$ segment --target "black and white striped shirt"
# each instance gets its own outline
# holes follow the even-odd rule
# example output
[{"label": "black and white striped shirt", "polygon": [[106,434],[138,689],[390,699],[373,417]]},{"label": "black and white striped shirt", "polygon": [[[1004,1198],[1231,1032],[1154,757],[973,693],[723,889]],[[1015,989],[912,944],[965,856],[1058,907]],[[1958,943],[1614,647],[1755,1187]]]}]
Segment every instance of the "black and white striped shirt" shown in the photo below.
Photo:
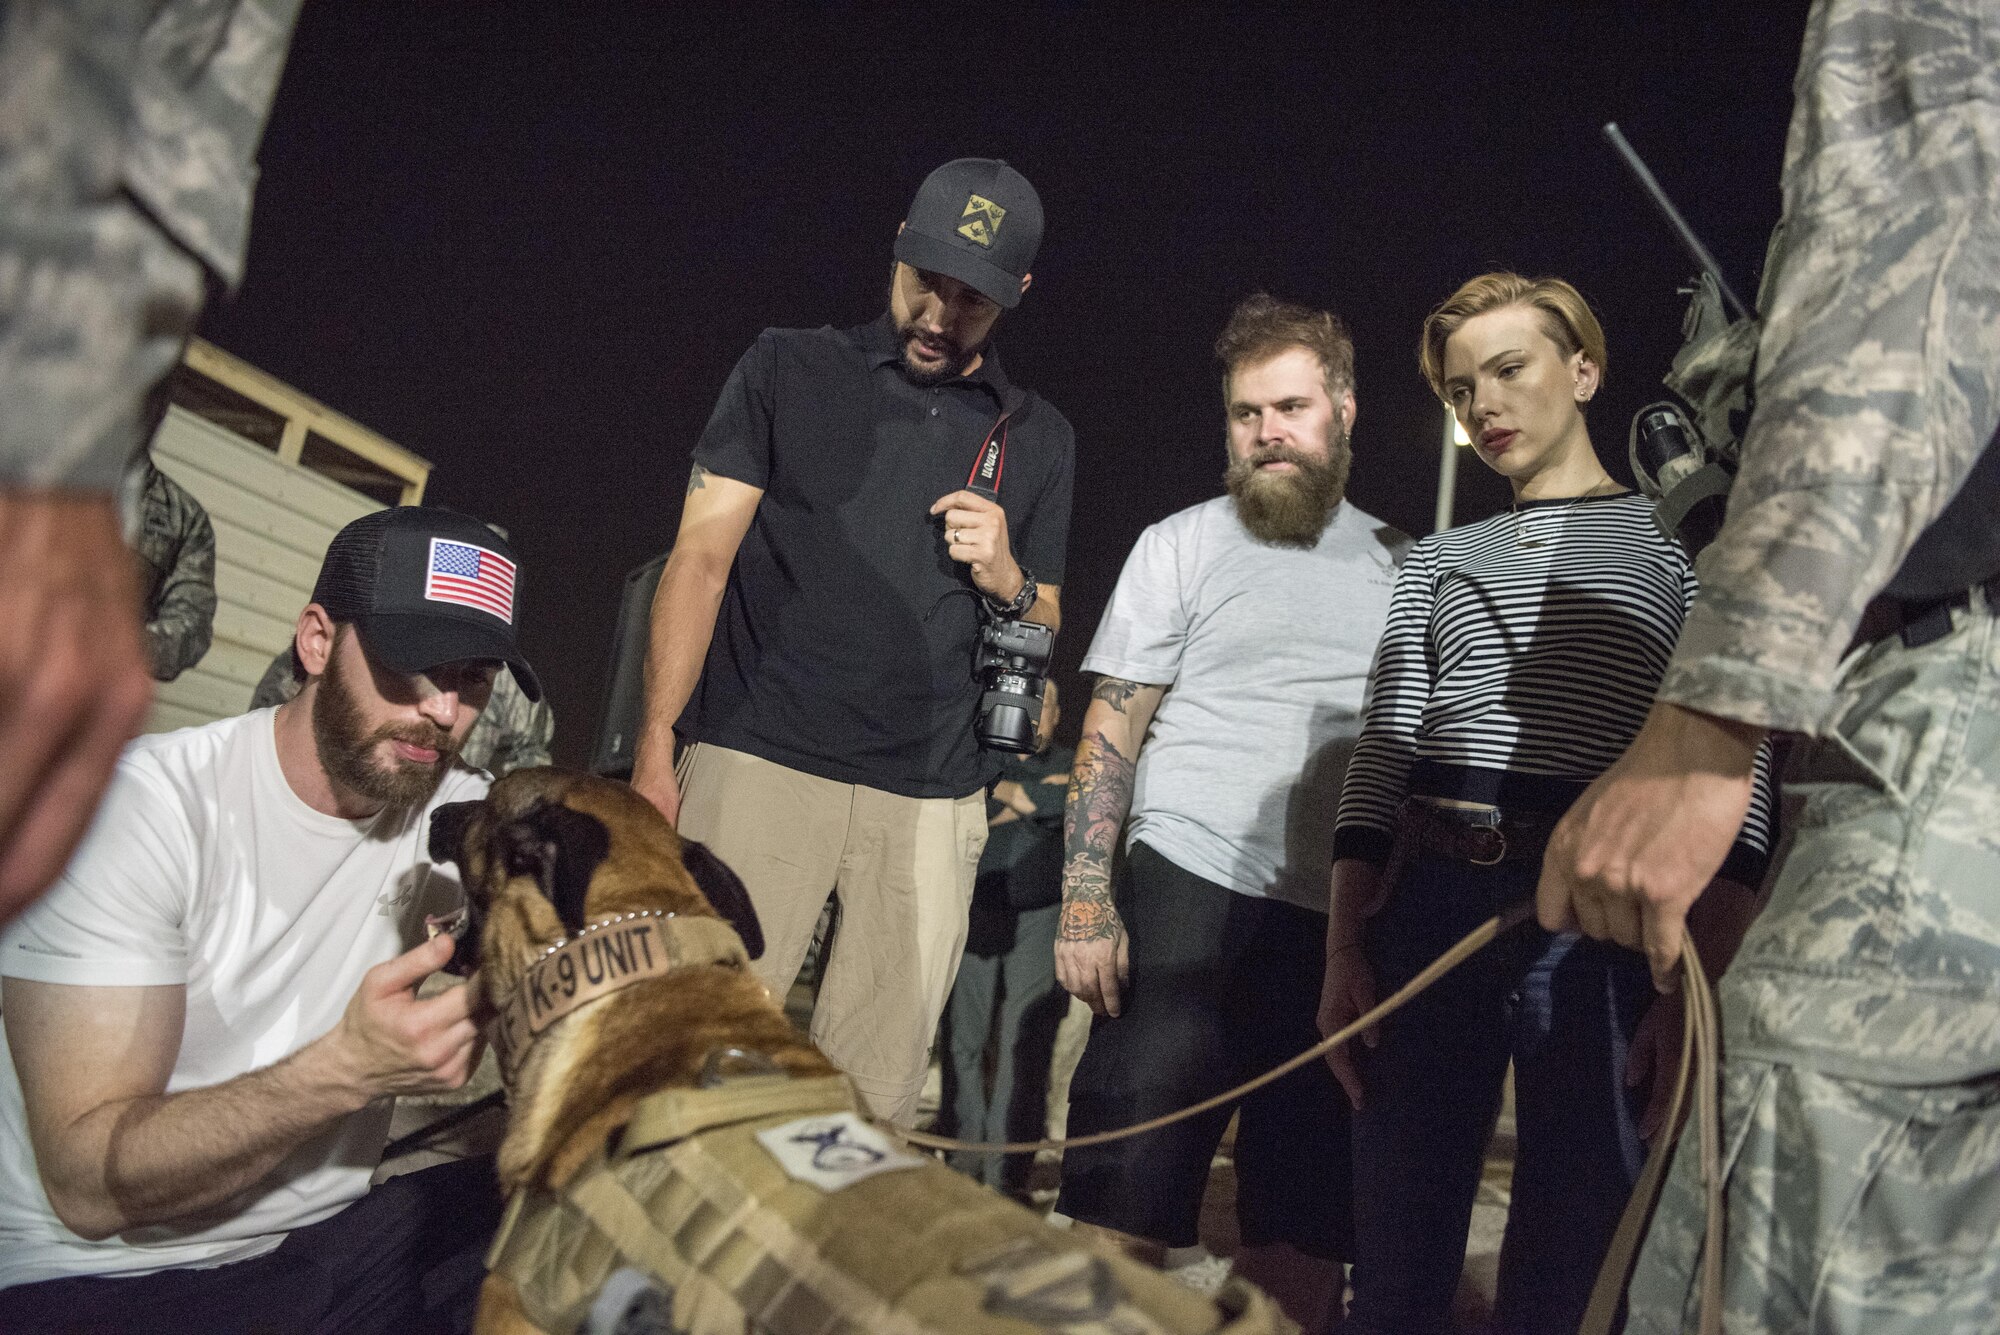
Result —
[{"label": "black and white striped shirt", "polygon": [[[1542,810],[1562,810],[1632,742],[1651,706],[1698,583],[1684,551],[1657,532],[1647,498],[1631,494],[1525,503],[1515,511],[1424,538],[1412,548],[1402,566],[1371,675],[1361,734],[1347,770],[1336,823],[1335,856],[1386,861],[1401,801],[1413,793]],[[1759,752],[1752,806],[1723,874],[1756,885],[1773,840],[1773,799],[1767,750]]]}]

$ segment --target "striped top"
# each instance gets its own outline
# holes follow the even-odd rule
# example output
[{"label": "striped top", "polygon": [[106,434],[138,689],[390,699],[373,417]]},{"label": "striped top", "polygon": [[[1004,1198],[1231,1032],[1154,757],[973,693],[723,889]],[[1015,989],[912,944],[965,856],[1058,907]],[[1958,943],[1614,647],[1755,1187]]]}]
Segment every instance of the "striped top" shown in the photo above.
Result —
[{"label": "striped top", "polygon": [[[1385,632],[1376,652],[1359,741],[1348,766],[1336,823],[1334,856],[1386,862],[1401,802],[1411,793],[1541,810],[1563,810],[1624,751],[1645,721],[1698,585],[1684,551],[1656,530],[1650,500],[1629,492],[1610,496],[1523,503],[1517,510],[1424,538],[1411,549],[1399,574]],[[1751,810],[1722,873],[1755,886],[1774,841],[1774,804],[1767,747],[1759,750]]]}]

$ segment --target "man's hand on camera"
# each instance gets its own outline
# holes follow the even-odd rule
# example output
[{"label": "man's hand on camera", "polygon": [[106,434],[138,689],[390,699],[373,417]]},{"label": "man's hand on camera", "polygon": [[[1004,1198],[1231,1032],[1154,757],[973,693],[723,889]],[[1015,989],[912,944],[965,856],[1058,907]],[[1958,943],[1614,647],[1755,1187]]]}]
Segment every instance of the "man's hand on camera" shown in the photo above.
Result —
[{"label": "man's hand on camera", "polygon": [[950,558],[970,567],[973,584],[986,596],[999,603],[1011,602],[1020,592],[1026,577],[1011,551],[1004,509],[997,503],[968,490],[958,490],[937,500],[928,513],[941,517]]}]

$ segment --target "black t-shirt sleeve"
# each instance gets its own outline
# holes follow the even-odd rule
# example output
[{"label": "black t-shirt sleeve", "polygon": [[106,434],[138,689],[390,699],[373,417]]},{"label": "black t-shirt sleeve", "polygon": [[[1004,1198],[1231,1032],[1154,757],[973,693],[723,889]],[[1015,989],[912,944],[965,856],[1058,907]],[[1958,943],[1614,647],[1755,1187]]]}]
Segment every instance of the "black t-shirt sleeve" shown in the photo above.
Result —
[{"label": "black t-shirt sleeve", "polygon": [[1056,460],[1023,524],[1016,559],[1033,573],[1039,584],[1059,586],[1063,580],[1072,501],[1074,461],[1074,435],[1070,424],[1045,403],[1036,409],[1055,419]]},{"label": "black t-shirt sleeve", "polygon": [[738,361],[724,387],[710,419],[694,451],[695,464],[713,473],[763,489],[768,486],[771,469],[777,352],[775,331],[765,330]]}]

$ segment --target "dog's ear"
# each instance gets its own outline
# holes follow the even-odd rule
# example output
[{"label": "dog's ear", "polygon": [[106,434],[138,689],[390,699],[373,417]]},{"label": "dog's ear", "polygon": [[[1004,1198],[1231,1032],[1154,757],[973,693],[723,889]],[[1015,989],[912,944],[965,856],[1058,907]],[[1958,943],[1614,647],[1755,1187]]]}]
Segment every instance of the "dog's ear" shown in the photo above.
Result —
[{"label": "dog's ear", "polygon": [[441,805],[432,811],[427,847],[432,863],[458,865],[463,872],[463,838],[465,829],[473,812],[481,803],[475,801],[461,801]]},{"label": "dog's ear", "polygon": [[608,854],[610,839],[609,830],[600,819],[558,803],[540,802],[497,831],[498,856],[508,875],[532,875],[571,935],[581,932],[586,922],[585,900],[596,869]]},{"label": "dog's ear", "polygon": [[750,959],[760,958],[765,947],[760,924],[746,888],[736,874],[703,844],[690,840],[682,840],[682,862],[711,906],[736,929]]}]

